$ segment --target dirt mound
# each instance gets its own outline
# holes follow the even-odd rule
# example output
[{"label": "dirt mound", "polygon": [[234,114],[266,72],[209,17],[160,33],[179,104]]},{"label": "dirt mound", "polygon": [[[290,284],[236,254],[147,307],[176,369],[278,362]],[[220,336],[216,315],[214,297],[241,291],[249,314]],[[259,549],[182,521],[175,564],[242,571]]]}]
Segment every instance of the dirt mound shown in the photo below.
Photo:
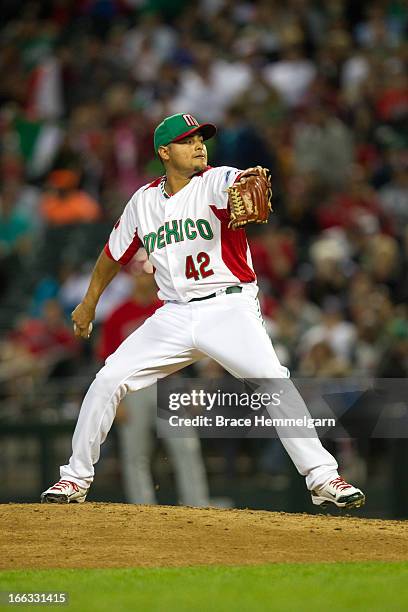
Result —
[{"label": "dirt mound", "polygon": [[300,514],[275,513],[245,510],[198,509],[187,507],[149,506],[97,503],[78,505],[7,504],[0,507],[0,569],[43,568],[157,567],[220,564],[234,565],[279,562],[384,561],[408,560],[408,530],[405,522]]}]

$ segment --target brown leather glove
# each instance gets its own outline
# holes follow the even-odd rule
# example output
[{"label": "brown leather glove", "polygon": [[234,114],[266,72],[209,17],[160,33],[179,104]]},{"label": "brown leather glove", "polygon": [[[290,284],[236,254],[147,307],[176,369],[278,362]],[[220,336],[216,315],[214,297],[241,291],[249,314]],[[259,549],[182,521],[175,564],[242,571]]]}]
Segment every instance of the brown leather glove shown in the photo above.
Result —
[{"label": "brown leather glove", "polygon": [[272,192],[269,171],[261,166],[257,166],[246,170],[241,174],[238,181],[228,188],[228,197],[230,213],[230,218],[229,227],[237,229],[249,223],[267,223],[269,214],[272,210],[271,200]]}]

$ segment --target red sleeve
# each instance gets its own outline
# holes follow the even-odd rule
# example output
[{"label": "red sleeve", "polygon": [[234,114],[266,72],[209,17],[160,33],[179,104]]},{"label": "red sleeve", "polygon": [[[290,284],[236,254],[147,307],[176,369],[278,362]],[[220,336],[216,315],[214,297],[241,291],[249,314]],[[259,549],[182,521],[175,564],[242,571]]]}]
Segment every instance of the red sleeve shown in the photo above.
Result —
[{"label": "red sleeve", "polygon": [[112,255],[110,251],[109,244],[108,242],[107,242],[104,247],[104,251],[107,256],[114,261],[116,261]]},{"label": "red sleeve", "polygon": [[143,245],[137,233],[137,226],[136,203],[137,199],[135,194],[129,201],[124,210],[119,220],[117,221],[112,230],[104,250],[108,257],[125,266],[132,258],[138,249]]}]

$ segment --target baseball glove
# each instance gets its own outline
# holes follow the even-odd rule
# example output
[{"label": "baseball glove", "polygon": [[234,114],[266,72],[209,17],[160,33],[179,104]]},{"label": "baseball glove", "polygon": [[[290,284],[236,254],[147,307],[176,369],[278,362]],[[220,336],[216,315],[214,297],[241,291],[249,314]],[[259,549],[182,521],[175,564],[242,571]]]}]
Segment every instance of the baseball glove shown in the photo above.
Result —
[{"label": "baseball glove", "polygon": [[257,166],[246,170],[241,174],[238,181],[228,188],[228,197],[230,213],[230,219],[228,227],[233,229],[237,229],[249,223],[267,223],[269,214],[272,210],[271,200],[272,192],[269,171],[261,166]]}]

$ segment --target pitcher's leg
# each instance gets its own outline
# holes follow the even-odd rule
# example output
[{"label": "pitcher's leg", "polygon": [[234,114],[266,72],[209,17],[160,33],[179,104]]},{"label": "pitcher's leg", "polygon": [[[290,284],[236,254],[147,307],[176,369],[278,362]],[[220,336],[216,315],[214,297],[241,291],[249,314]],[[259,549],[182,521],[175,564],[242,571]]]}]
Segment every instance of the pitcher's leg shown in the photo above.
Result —
[{"label": "pitcher's leg", "polygon": [[307,488],[311,491],[324,485],[328,480],[332,480],[338,477],[338,465],[336,460],[323,446],[316,434],[316,437],[294,438],[288,438],[280,437],[281,442],[291,459],[300,474],[304,476]]},{"label": "pitcher's leg", "polygon": [[[221,296],[214,299],[214,312],[206,307],[201,310],[195,332],[196,346],[210,357],[217,361],[235,377],[248,379],[266,379],[289,378],[289,371],[281,365],[268,335],[264,327],[257,300],[249,295],[243,293]],[[329,479],[338,476],[338,465],[335,459],[322,445],[316,433],[313,437],[280,437],[285,448],[300,474],[306,477],[306,483],[309,490],[322,485]],[[310,416],[302,398],[289,380],[284,385],[290,385],[297,394],[296,411]],[[210,324],[211,319],[216,321],[215,325]],[[312,435],[314,430],[308,430],[308,434]]]},{"label": "pitcher's leg", "polygon": [[207,302],[199,302],[196,306],[196,322],[194,332],[196,347],[201,351],[217,361],[233,375],[239,378],[289,378],[289,371],[285,366],[281,365],[264,326],[257,299],[249,294],[237,294],[221,295]]},{"label": "pitcher's leg", "polygon": [[99,372],[84,398],[73,438],[72,453],[69,464],[62,466],[60,470],[61,478],[75,483],[81,487],[89,487],[94,477],[94,464],[98,461],[100,453],[100,445],[104,442],[113,422],[118,404],[128,391],[135,391],[151,385],[158,380],[196,361],[199,357],[198,351],[192,349],[191,328],[188,311],[173,304],[167,304],[160,309],[122,343],[115,353],[108,358],[105,365]]}]

